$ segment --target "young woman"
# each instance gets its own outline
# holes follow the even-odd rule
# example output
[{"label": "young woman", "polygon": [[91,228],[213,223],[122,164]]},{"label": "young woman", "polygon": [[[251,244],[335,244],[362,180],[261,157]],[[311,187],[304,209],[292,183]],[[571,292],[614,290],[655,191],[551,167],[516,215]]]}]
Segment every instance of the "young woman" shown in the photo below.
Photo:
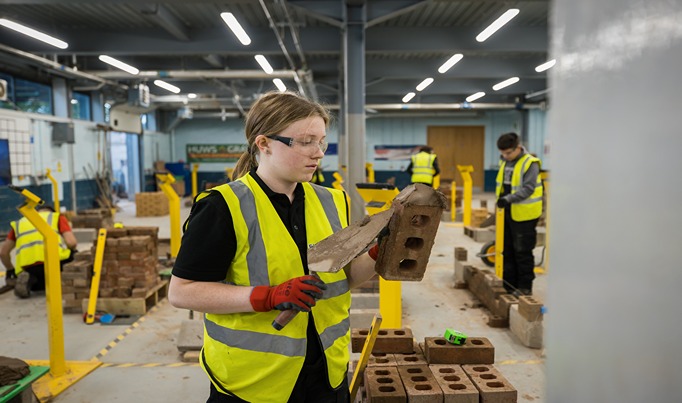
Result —
[{"label": "young woman", "polygon": [[[200,361],[211,382],[208,402],[349,402],[347,375],[350,333],[348,313],[350,305],[350,289],[374,276],[374,260],[367,253],[357,257],[348,268],[336,273],[308,274],[306,249],[348,224],[348,207],[343,192],[309,183],[327,147],[326,136],[329,115],[322,106],[293,93],[272,92],[266,94],[253,104],[246,118],[245,128],[248,150],[239,160],[234,172],[235,181],[200,194],[187,221],[182,243],[173,271],[169,292],[169,300],[173,306],[205,313],[204,343]],[[278,331],[271,326],[280,311],[294,309],[300,312],[286,327]]]}]

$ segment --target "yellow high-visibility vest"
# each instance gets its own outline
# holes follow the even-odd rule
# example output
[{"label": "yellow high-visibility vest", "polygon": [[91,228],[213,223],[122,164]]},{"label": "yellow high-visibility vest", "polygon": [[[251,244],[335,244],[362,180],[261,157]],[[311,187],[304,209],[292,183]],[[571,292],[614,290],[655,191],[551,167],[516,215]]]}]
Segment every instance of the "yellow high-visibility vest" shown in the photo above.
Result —
[{"label": "yellow high-visibility vest", "polygon": [[[16,263],[15,268],[16,274],[22,273],[23,268],[40,262],[44,262],[45,258],[44,251],[44,238],[40,232],[32,225],[28,219],[24,217],[19,220],[10,223],[16,237]],[[70,251],[60,235],[58,226],[60,214],[55,212],[47,211],[39,211],[38,213],[59,236],[59,256],[60,260],[66,260],[70,255]]]},{"label": "yellow high-visibility vest", "polygon": [[[287,402],[305,360],[309,314],[299,313],[283,330],[277,331],[271,325],[280,311],[274,310],[269,312],[222,314],[206,314],[204,321],[204,343],[201,356],[201,364],[217,390],[230,393],[250,402]],[[265,193],[251,175],[247,174],[236,181],[213,188],[222,194],[230,210],[237,239],[237,251],[224,282],[241,286],[276,285],[305,274],[299,249]],[[332,388],[338,387],[345,377],[349,358],[350,325],[349,321],[350,295],[346,273],[342,270],[336,273],[317,273],[328,288],[312,309],[316,326],[326,358],[329,382]],[[305,215],[307,242],[311,246],[347,225],[348,221],[344,192],[308,183],[302,183],[305,193]]]},{"label": "yellow high-visibility vest", "polygon": [[[540,176],[538,174],[535,188],[533,192],[527,199],[511,204],[511,216],[514,221],[526,221],[538,218],[542,215],[542,204],[543,188]],[[511,194],[516,193],[522,186],[523,176],[532,163],[542,164],[540,160],[527,153],[522,156],[515,164],[511,180]],[[499,169],[496,181],[496,194],[498,199],[502,192],[506,162],[505,160]]]},{"label": "yellow high-visibility vest", "polygon": [[411,181],[415,182],[431,184],[433,182],[433,178],[435,174],[434,162],[436,158],[436,155],[422,151],[411,157],[412,165],[412,172]]}]

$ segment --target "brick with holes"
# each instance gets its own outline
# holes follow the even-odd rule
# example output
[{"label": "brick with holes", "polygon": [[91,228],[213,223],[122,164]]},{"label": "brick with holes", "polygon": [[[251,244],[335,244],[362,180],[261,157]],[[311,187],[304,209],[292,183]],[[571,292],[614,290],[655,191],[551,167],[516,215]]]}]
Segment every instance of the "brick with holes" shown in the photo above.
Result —
[{"label": "brick with holes", "polygon": [[424,350],[426,358],[429,364],[493,364],[495,351],[494,347],[487,338],[481,337],[469,337],[463,345],[454,345],[448,342],[442,337],[426,337],[425,340]]},{"label": "brick with holes", "polygon": [[443,194],[428,186],[420,184],[413,184],[404,189],[394,200],[392,206],[394,213],[388,225],[388,236],[382,238],[379,245],[379,252],[375,267],[375,271],[386,280],[415,281],[421,281],[424,275],[439,224],[442,212],[445,207],[445,198]]},{"label": "brick with holes", "polygon": [[414,365],[412,366],[399,366],[398,370],[408,398],[408,402],[413,403],[420,403],[443,402],[443,393],[436,379],[427,365]]},{"label": "brick with holes", "polygon": [[[378,332],[372,353],[413,353],[413,335],[411,329],[402,328],[400,329],[382,329]],[[369,328],[353,328],[351,332],[351,345],[353,353],[361,352],[369,332]]]},{"label": "brick with holes", "polygon": [[481,403],[516,403],[518,394],[517,391],[511,384],[496,368],[491,365],[465,365],[461,367],[479,391]]},{"label": "brick with holes", "polygon": [[364,385],[368,402],[393,403],[402,403],[406,401],[406,393],[400,376],[396,367],[369,367],[365,369],[364,378]]},{"label": "brick with holes", "polygon": [[479,394],[478,390],[460,366],[452,364],[436,364],[428,366],[442,389],[444,398],[444,403],[479,403]]}]

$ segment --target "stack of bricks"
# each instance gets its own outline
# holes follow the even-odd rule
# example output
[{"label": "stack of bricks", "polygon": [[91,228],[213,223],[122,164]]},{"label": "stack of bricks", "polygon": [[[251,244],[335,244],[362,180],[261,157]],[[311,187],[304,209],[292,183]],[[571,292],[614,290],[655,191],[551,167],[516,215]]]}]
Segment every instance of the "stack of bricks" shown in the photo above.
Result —
[{"label": "stack of bricks", "polygon": [[75,253],[73,261],[62,265],[61,282],[62,291],[63,309],[63,313],[82,313],[81,305],[83,299],[89,298],[92,278],[93,264],[93,254],[89,251]]},{"label": "stack of bricks", "polygon": [[509,313],[509,317],[510,329],[514,335],[518,337],[522,344],[528,347],[537,349],[542,348],[543,342],[543,334],[544,330],[543,325],[544,321],[543,304],[536,298],[532,296],[520,296],[517,304],[510,306]]},{"label": "stack of bricks", "polygon": [[[494,347],[486,337],[471,337],[462,345],[449,344],[443,337],[426,337],[422,348],[412,340],[408,340],[412,335],[409,329],[387,330],[377,336],[376,342],[364,373],[363,386],[355,402],[466,402],[470,403],[487,402],[517,402],[517,391],[494,366]],[[352,329],[352,351],[357,352],[364,343],[368,329]]]},{"label": "stack of bricks", "polygon": [[[158,262],[158,227],[127,227],[125,228],[115,228],[108,231],[102,267],[99,296],[103,298],[112,297],[118,298],[139,297],[145,297],[148,291],[160,282],[157,268]],[[92,247],[94,255],[96,245]]]},{"label": "stack of bricks", "polygon": [[481,208],[477,209],[472,209],[471,216],[471,221],[470,226],[473,227],[477,228],[488,218],[489,214],[487,208]]},{"label": "stack of bricks", "polygon": [[464,278],[465,267],[463,267],[467,264],[468,254],[467,249],[463,247],[455,247],[454,254],[455,258],[454,265],[454,275],[455,279],[454,288],[459,289],[467,288],[467,284]]},{"label": "stack of bricks", "polygon": [[160,216],[169,215],[169,205],[168,200],[164,193],[160,191],[156,192],[150,192],[138,193],[135,195],[136,213],[136,217]]},{"label": "stack of bricks", "polygon": [[109,228],[113,226],[113,222],[112,211],[109,209],[90,209],[79,211],[77,215],[70,214],[66,216],[71,222],[73,228],[92,228],[96,229],[103,228]]}]

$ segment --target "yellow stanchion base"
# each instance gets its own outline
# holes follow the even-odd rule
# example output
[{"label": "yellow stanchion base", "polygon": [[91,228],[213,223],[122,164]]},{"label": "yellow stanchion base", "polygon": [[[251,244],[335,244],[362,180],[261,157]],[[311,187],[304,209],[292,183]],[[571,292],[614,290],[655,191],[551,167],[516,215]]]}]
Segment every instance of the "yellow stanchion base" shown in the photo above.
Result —
[{"label": "yellow stanchion base", "polygon": [[[49,372],[32,384],[33,392],[41,402],[46,402],[60,394],[70,386],[74,384],[91,372],[100,366],[103,362],[96,360],[90,361],[66,361],[66,373],[59,377],[53,377]],[[50,366],[49,360],[25,360],[29,365]]]},{"label": "yellow stanchion base", "polygon": [[445,226],[450,227],[457,228],[461,228],[465,225],[463,223],[459,222],[457,223],[444,223]]},{"label": "yellow stanchion base", "polygon": [[546,271],[545,270],[543,267],[539,267],[539,266],[534,268],[534,273],[541,274],[545,274]]}]

